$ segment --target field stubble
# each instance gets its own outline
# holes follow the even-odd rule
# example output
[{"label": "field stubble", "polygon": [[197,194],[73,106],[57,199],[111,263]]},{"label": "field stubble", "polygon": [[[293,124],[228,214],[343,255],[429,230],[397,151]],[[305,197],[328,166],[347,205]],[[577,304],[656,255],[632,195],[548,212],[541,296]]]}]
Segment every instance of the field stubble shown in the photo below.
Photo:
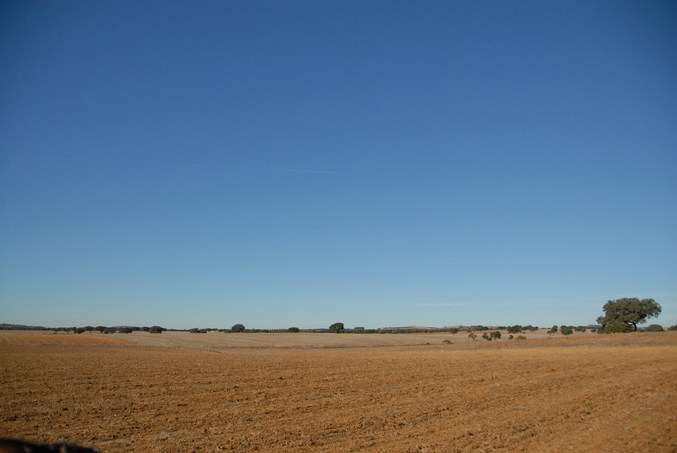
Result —
[{"label": "field stubble", "polygon": [[45,442],[73,441],[106,452],[129,451],[383,451],[410,452],[513,451],[677,451],[675,379],[677,368],[677,335],[669,333],[620,335],[487,343],[439,344],[437,337],[430,337],[431,344],[333,348],[251,348],[192,350],[141,346],[61,344],[17,346],[6,340],[0,348],[0,434]]}]

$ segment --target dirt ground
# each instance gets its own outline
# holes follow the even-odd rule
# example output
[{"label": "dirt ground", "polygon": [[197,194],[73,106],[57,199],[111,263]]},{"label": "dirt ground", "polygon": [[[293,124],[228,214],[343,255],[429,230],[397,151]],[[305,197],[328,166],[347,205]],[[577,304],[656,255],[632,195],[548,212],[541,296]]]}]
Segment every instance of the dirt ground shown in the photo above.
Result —
[{"label": "dirt ground", "polygon": [[[394,346],[436,344],[440,344],[445,340],[458,344],[471,341],[466,333],[451,334],[447,332],[418,334],[374,334],[284,333],[240,333],[236,334],[219,332],[196,334],[183,331],[166,331],[161,334],[153,334],[142,331],[135,331],[130,334],[104,334],[94,331],[77,335],[51,331],[0,331],[0,345],[5,344],[134,344],[142,346],[161,347],[176,349],[193,349],[211,350],[225,348],[320,348]],[[529,339],[546,338],[555,339],[541,330],[525,334]],[[577,333],[576,337],[597,335],[589,333],[583,334]],[[477,334],[481,341],[481,331]]]},{"label": "dirt ground", "polygon": [[[228,347],[208,345],[189,350],[184,343],[172,348],[148,345],[134,337],[122,337],[135,344],[89,344],[80,336],[42,335],[52,340],[17,340],[4,333],[0,339],[0,436],[18,437],[41,442],[76,442],[103,452],[146,451],[156,452],[193,451],[341,452],[346,451],[389,452],[590,451],[677,452],[677,335],[668,332],[652,334],[586,335],[525,340],[475,341],[447,336],[420,336],[416,343],[374,347],[367,344],[336,347]],[[441,342],[451,337],[452,345]]]},{"label": "dirt ground", "polygon": [[[136,331],[130,334],[103,334],[95,331],[76,335],[71,333],[48,331],[0,331],[0,345],[58,345],[71,344],[94,345],[132,345],[179,349],[204,350],[216,350],[236,348],[324,348],[406,346],[444,344],[452,343],[457,346],[468,343],[474,348],[486,342],[481,337],[482,332],[476,332],[478,338],[474,341],[469,339],[467,331],[453,334],[447,332],[431,333],[381,334],[279,333],[237,333],[210,332],[202,334],[195,334],[184,331],[166,331],[161,334],[153,334],[141,331]],[[595,345],[604,339],[592,332],[578,333],[570,336],[548,335],[545,329],[521,334],[529,340],[547,339],[552,346],[559,342],[566,345],[594,340]],[[517,341],[511,342],[502,341],[498,343],[514,346]],[[509,333],[503,332],[503,340],[507,340]],[[615,344],[618,340],[610,340]]]}]

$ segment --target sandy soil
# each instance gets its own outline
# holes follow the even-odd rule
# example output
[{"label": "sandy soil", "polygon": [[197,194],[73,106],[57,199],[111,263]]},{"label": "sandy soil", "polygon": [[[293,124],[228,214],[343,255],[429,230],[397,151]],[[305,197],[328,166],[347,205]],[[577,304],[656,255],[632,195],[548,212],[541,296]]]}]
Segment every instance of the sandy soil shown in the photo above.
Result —
[{"label": "sandy soil", "polygon": [[440,343],[433,336],[416,345],[397,344],[385,347],[283,348],[221,348],[174,349],[143,345],[0,345],[0,436],[16,436],[42,442],[74,441],[107,452],[138,451],[214,451],[327,452],[342,451],[393,452],[538,451],[677,452],[677,336],[672,333],[656,334],[588,335],[520,341]]},{"label": "sandy soil", "polygon": [[[467,333],[383,334],[342,334],[320,333],[230,333],[212,332],[201,334],[195,334],[186,332],[166,331],[161,334],[152,334],[138,330],[130,334],[104,334],[97,332],[78,334],[57,333],[50,331],[0,331],[0,345],[37,344],[49,345],[70,344],[89,344],[93,345],[104,344],[135,344],[140,346],[185,349],[211,350],[229,348],[314,348],[404,346],[438,344],[487,343],[481,337],[481,332],[477,332],[478,338],[474,341],[470,340]],[[548,339],[554,343],[558,340],[570,342],[583,341],[584,338],[599,341],[599,335],[591,333],[577,333],[568,337],[558,335],[548,336],[544,330],[522,334],[529,340]],[[507,332],[503,332],[503,341],[508,338]]]},{"label": "sandy soil", "polygon": [[108,335],[81,335],[57,333],[49,331],[30,332],[20,331],[0,331],[0,345],[110,345],[131,345],[136,344],[135,342],[119,338],[115,338]]}]

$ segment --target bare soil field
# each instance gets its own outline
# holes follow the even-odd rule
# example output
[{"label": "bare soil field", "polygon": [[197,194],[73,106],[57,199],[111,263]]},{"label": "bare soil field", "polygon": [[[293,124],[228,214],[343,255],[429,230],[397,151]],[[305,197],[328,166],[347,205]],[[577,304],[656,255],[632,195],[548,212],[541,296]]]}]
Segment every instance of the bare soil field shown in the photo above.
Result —
[{"label": "bare soil field", "polygon": [[18,331],[0,331],[0,345],[110,345],[131,345],[136,343],[120,338],[114,338],[108,335],[90,335],[58,334],[51,331],[30,332]]},{"label": "bare soil field", "polygon": [[[84,338],[88,335],[32,335],[46,338],[36,342],[11,340],[12,333],[0,335],[0,436],[18,437],[41,442],[76,442],[104,452],[141,451],[161,452],[192,451],[342,452],[347,451],[388,452],[590,451],[619,452],[677,452],[677,336],[672,332],[537,338],[492,342],[467,340],[467,334],[397,335],[408,342],[376,346],[346,338],[329,345],[321,343],[343,335],[321,334],[323,338],[280,346],[282,339],[266,338],[274,347],[245,334],[221,335],[255,343],[250,347],[207,341],[210,334],[171,335],[167,332],[155,335],[90,336],[135,344],[67,344],[56,338]],[[152,344],[160,338],[176,346]],[[355,335],[365,340],[383,335]],[[299,334],[276,334],[291,337]]]},{"label": "bare soil field", "polygon": [[[226,348],[333,348],[356,347],[405,346],[441,344],[460,344],[469,343],[477,345],[486,342],[481,337],[481,332],[477,333],[479,338],[474,341],[470,340],[467,333],[418,333],[396,334],[346,334],[316,333],[231,333],[213,332],[198,334],[181,331],[166,331],[161,334],[153,334],[141,331],[136,331],[130,334],[104,334],[97,332],[78,334],[49,331],[0,331],[0,345],[61,345],[65,344],[98,345],[127,345],[134,344],[140,346],[180,349],[215,350]],[[540,339],[547,339],[554,344],[561,340],[567,343],[594,340],[594,344],[599,344],[600,336],[589,332],[576,334],[568,337],[559,335],[549,336],[544,329],[524,334],[529,340]],[[503,338],[507,340],[508,334],[503,331]]]}]

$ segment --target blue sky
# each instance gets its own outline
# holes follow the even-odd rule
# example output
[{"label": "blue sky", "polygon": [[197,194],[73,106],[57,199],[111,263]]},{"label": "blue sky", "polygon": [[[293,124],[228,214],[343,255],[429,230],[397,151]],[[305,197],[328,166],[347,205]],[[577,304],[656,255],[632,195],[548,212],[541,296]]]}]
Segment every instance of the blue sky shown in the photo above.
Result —
[{"label": "blue sky", "polygon": [[677,324],[677,9],[670,1],[215,1],[177,2],[133,1],[4,1],[0,9],[0,322],[48,325],[161,325],[172,328],[229,327],[237,322],[257,328],[324,327],[341,320],[346,326],[556,324],[592,324],[607,300],[623,297],[653,298],[664,306],[658,324]]}]

